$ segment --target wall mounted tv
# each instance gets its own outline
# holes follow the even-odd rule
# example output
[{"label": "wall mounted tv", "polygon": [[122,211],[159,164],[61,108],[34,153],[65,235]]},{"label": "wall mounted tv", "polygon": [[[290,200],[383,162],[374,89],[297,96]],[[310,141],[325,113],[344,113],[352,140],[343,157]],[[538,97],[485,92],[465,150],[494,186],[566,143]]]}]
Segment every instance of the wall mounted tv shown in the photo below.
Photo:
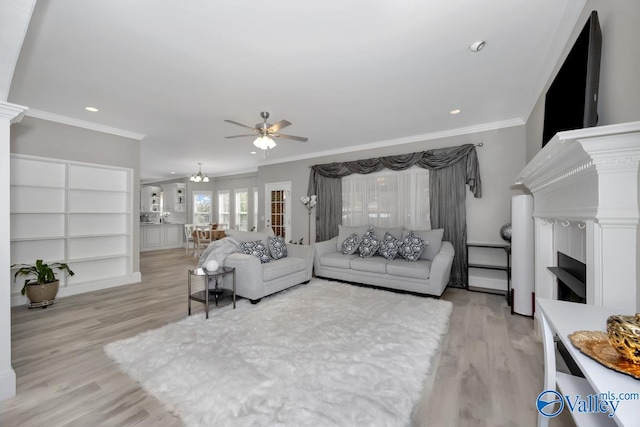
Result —
[{"label": "wall mounted tv", "polygon": [[543,146],[559,131],[570,130],[596,126],[598,121],[597,107],[602,41],[602,35],[597,13],[593,11],[546,94],[543,134]]}]

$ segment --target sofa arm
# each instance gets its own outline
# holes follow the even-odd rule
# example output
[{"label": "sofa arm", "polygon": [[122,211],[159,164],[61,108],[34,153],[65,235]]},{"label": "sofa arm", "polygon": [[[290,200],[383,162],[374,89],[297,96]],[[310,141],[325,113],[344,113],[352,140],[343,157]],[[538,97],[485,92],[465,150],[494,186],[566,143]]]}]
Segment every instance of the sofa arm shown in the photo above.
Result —
[{"label": "sofa arm", "polygon": [[439,291],[441,295],[448,284],[450,277],[453,260],[455,252],[451,243],[447,241],[443,241],[440,250],[432,262],[430,276],[430,281]]},{"label": "sofa arm", "polygon": [[320,268],[320,258],[324,255],[331,253],[336,252],[337,242],[338,237],[337,236],[329,240],[315,243],[313,245],[315,249],[314,260],[314,265],[317,272]]},{"label": "sofa arm", "polygon": [[291,257],[300,258],[304,259],[307,267],[306,280],[310,280],[312,276],[314,257],[315,249],[313,246],[305,245],[299,245],[287,244],[287,256]]},{"label": "sofa arm", "polygon": [[[237,253],[233,253],[228,255],[224,262],[224,266],[229,267],[234,267],[236,276],[236,294],[251,299],[258,299],[262,297],[264,292],[263,287],[263,274],[262,265],[259,259],[252,255]],[[225,279],[225,284],[228,282]]]}]

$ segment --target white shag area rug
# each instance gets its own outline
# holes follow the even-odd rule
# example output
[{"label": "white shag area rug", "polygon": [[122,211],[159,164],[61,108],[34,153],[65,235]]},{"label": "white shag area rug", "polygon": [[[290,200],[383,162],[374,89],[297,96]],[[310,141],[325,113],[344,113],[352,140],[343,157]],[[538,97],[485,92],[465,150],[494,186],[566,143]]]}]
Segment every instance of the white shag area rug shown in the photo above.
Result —
[{"label": "white shag area rug", "polygon": [[211,310],[209,321],[201,313],[172,324],[106,345],[105,352],[126,372],[189,426],[409,426],[411,413],[421,394],[443,335],[447,332],[452,302],[355,286],[343,283],[314,279],[309,284],[296,287],[264,299],[256,306],[242,299],[234,310],[229,306]]}]

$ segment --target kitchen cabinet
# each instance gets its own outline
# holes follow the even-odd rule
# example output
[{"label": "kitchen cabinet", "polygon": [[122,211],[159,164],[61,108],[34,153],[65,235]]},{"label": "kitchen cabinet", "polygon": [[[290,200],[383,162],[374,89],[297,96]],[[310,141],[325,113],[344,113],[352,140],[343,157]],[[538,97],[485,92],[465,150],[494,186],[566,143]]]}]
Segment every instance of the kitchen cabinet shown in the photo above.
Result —
[{"label": "kitchen cabinet", "polygon": [[154,186],[145,186],[141,188],[140,204],[141,202],[140,212],[148,213],[149,212],[161,212],[161,194],[162,188]]},{"label": "kitchen cabinet", "polygon": [[171,184],[162,185],[163,197],[163,206],[164,220],[168,223],[177,223],[182,224],[186,223],[186,184],[182,183],[175,183]]},{"label": "kitchen cabinet", "polygon": [[170,224],[166,223],[158,224],[147,223],[140,225],[140,240],[141,244],[140,249],[142,251],[148,251],[168,249],[179,248],[184,247],[183,237],[184,233],[184,225],[180,224]]}]

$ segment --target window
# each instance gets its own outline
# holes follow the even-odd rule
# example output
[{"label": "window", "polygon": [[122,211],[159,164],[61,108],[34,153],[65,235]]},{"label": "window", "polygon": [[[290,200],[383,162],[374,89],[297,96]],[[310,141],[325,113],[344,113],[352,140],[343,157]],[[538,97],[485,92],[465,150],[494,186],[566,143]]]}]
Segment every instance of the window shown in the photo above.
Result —
[{"label": "window", "polygon": [[248,204],[248,189],[238,189],[234,191],[235,199],[235,223],[238,230],[243,231],[248,231],[248,217],[249,219],[248,211],[249,213]]},{"label": "window", "polygon": [[194,208],[193,213],[193,225],[208,225],[212,223],[212,192],[208,191],[193,191],[193,204]]},{"label": "window", "polygon": [[230,227],[230,193],[228,189],[223,191],[218,191],[218,224],[225,224]]},{"label": "window", "polygon": [[413,229],[430,229],[429,182],[429,173],[427,169],[415,166],[403,171],[394,171],[386,169],[380,172],[369,174],[352,174],[342,179],[342,197],[343,201],[342,216],[342,225],[364,225],[369,224],[382,227],[393,227],[402,226]]}]

